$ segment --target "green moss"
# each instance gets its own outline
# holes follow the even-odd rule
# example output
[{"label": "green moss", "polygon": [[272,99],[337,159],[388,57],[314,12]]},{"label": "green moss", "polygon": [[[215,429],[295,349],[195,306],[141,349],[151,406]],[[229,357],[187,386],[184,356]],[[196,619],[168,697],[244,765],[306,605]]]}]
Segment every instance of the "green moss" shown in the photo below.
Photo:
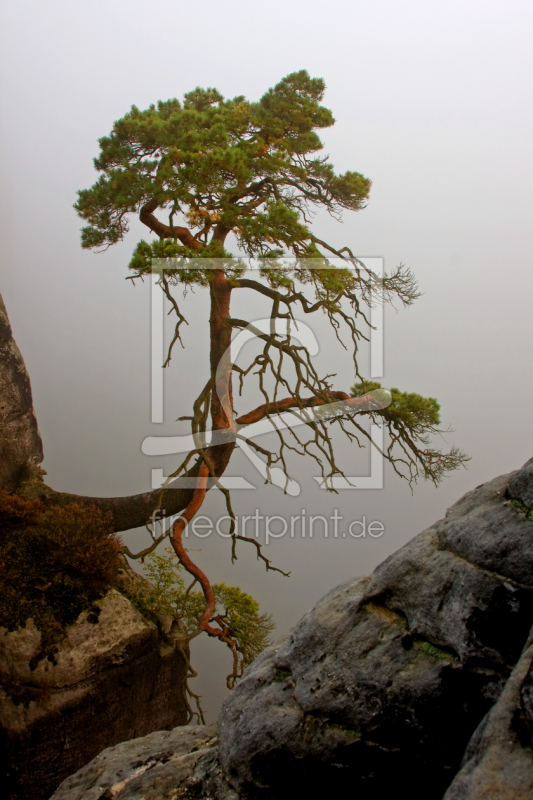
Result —
[{"label": "green moss", "polygon": [[413,646],[418,650],[435,659],[449,662],[451,661],[457,663],[459,662],[459,658],[449,650],[435,645],[426,640],[419,639],[415,639]]},{"label": "green moss", "polygon": [[511,499],[511,505],[515,508],[528,520],[533,521],[533,509],[527,507],[522,501],[515,499]]},{"label": "green moss", "polygon": [[349,735],[351,737],[359,739],[360,738],[360,732],[347,726],[340,723],[326,723],[326,726],[330,729],[334,729],[340,731],[345,734]]},{"label": "green moss", "polygon": [[274,678],[274,682],[283,682],[292,677],[291,671],[286,669],[278,669],[275,674]]}]

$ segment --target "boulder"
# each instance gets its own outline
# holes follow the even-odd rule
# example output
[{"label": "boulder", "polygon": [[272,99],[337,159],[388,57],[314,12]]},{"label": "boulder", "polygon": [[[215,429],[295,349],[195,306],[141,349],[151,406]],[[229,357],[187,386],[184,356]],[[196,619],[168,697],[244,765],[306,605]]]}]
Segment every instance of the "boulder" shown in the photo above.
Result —
[{"label": "boulder", "polygon": [[210,797],[219,800],[238,800],[238,796],[222,778],[216,756],[217,752],[216,725],[178,728],[170,732],[157,732],[143,738],[120,744],[103,752],[89,764],[64,782],[53,796],[53,800],[99,800],[118,797],[122,800],[161,800],[203,797]]},{"label": "boulder", "polygon": [[513,476],[502,476],[465,495],[442,519],[389,558],[367,579],[349,581],[333,590],[308,613],[284,641],[264,652],[252,665],[225,704],[219,720],[220,756],[223,770],[237,790],[250,796],[289,797],[296,791],[357,791],[359,797],[386,796],[405,786],[411,798],[441,798],[459,767],[472,733],[500,695],[524,648],[533,620],[533,522],[511,501],[509,486],[524,488],[533,478],[530,464]]},{"label": "boulder", "polygon": [[216,750],[216,725],[194,725],[187,728],[176,728],[172,731],[159,731],[143,738],[123,743],[105,750],[85,767],[62,783],[53,796],[55,800],[78,798],[82,800],[100,800],[103,792],[106,797],[143,798],[149,796],[151,800],[182,797],[182,793],[176,793],[176,785],[181,784],[184,791],[193,774],[204,777],[208,771],[204,768],[198,769],[199,761],[203,766]]},{"label": "boulder", "polygon": [[[218,738],[184,770],[186,740],[178,733],[180,766],[165,773],[164,793],[156,779],[156,747],[143,750],[141,768],[154,759],[153,782],[147,769],[137,791],[136,776],[122,788],[122,774],[129,778],[136,762],[124,766],[123,751],[115,747],[104,754],[109,769],[98,773],[99,798],[183,797],[260,800],[282,800],[296,797],[355,796],[361,800],[407,795],[413,800],[477,800],[533,797],[533,673],[533,524],[530,499],[533,495],[533,460],[515,473],[500,477],[468,493],[439,521],[381,564],[370,578],[354,578],[332,590],[280,642],[264,651],[248,669],[223,706],[218,723]],[[91,779],[81,783],[81,773],[63,784],[53,800],[81,800],[96,784],[95,762],[82,772]]]},{"label": "boulder", "polygon": [[63,641],[45,658],[41,652],[41,634],[30,619],[23,628],[13,631],[0,628],[0,744],[4,761],[2,784],[8,795],[15,800],[48,798],[62,780],[88,762],[105,748],[120,742],[186,723],[188,716],[184,693],[184,684],[187,668],[182,647],[181,631],[175,622],[165,633],[139,613],[129,600],[112,588],[90,611],[82,613],[67,630]]}]

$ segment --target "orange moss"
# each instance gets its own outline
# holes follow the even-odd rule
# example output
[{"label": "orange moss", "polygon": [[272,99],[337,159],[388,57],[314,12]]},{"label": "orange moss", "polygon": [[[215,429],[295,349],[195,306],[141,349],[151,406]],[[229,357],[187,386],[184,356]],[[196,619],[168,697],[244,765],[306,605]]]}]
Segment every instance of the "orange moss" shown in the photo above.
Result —
[{"label": "orange moss", "polygon": [[26,527],[36,522],[43,509],[43,505],[41,499],[33,500],[26,500],[18,496],[1,489],[0,492],[0,536],[7,531],[15,528]]},{"label": "orange moss", "polygon": [[0,490],[0,582],[3,590],[0,594],[0,626],[11,630],[25,625],[27,618],[32,618],[42,634],[42,651],[38,658],[46,656],[53,659],[54,645],[63,637],[65,627],[73,622],[84,609],[97,620],[98,606],[94,604],[107,590],[114,579],[121,563],[119,552],[121,541],[113,532],[111,517],[95,507],[74,503],[62,507],[51,505],[42,500],[27,500]]}]

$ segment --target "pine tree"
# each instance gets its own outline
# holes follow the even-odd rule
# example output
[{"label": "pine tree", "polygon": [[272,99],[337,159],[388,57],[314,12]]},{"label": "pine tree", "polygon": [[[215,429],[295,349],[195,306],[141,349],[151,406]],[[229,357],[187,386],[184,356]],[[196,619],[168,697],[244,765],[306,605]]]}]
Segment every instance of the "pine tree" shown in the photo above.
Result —
[{"label": "pine tree", "polygon": [[[335,123],[331,111],[321,105],[325,83],[302,70],[286,77],[254,103],[241,96],[226,101],[216,89],[194,89],[181,102],[173,98],[141,111],[135,106],[113,125],[110,135],[99,140],[100,152],[94,163],[101,176],[91,188],[80,191],[75,208],[86,224],[82,231],[82,247],[104,249],[124,239],[132,213],[158,238],[137,243],[130,265],[133,280],[158,269],[161,285],[176,314],[175,336],[168,353],[167,365],[185,319],[174,290],[193,285],[209,289],[210,372],[189,416],[195,446],[172,476],[194,478],[194,488],[145,495],[145,520],[157,505],[171,515],[178,504],[182,516],[173,524],[169,538],[182,566],[200,583],[205,601],[198,627],[228,644],[236,656],[236,638],[223,616],[215,613],[217,600],[209,580],[183,549],[182,532],[201,506],[209,488],[217,484],[225,494],[229,516],[235,520],[229,493],[220,482],[239,439],[247,442],[264,460],[269,478],[279,469],[288,477],[287,453],[291,451],[315,458],[326,481],[343,472],[336,462],[332,431],[335,426],[354,441],[368,435],[360,419],[365,416],[384,425],[390,438],[383,455],[411,484],[420,476],[437,484],[445,473],[463,464],[467,457],[454,447],[448,454],[432,448],[429,440],[440,424],[438,401],[394,389],[389,393],[360,374],[356,358],[367,306],[379,295],[409,305],[419,296],[413,274],[402,265],[381,279],[364,266],[347,246],[336,247],[316,237],[310,224],[315,209],[325,209],[338,220],[344,211],[360,211],[368,200],[371,181],[356,171],[337,175],[327,156],[320,155],[322,144],[317,131]],[[308,352],[293,337],[295,315],[326,314],[341,346],[351,346],[356,384],[333,388],[330,376],[319,375]],[[279,420],[282,413],[304,420],[308,438],[278,428],[279,447],[269,452],[245,436],[249,427],[262,419]],[[237,292],[257,293],[270,302],[271,330],[265,331],[231,315],[231,298]],[[232,373],[238,371],[240,383],[256,374],[264,403],[237,417],[234,411]],[[263,342],[263,348],[246,369],[233,365],[229,354],[233,333],[248,329]],[[260,264],[258,281],[246,276],[246,262],[227,251],[229,234],[235,237],[239,251]],[[250,539],[269,570],[273,568],[258,543]],[[233,547],[241,539],[232,525]]]}]

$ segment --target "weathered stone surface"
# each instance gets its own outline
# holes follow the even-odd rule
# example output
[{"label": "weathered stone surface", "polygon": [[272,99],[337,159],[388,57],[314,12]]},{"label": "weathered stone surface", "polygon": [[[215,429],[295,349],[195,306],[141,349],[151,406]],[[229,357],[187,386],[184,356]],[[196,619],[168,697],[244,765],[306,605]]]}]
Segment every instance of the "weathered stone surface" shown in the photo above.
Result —
[{"label": "weathered stone surface", "polygon": [[405,796],[413,800],[520,800],[533,796],[533,521],[510,501],[513,497],[525,505],[533,490],[533,461],[517,472],[497,479],[467,494],[442,519],[384,562],[371,577],[350,580],[328,593],[289,634],[255,660],[226,702],[218,722],[218,745],[195,745],[195,756],[182,732],[176,735],[176,767],[168,760],[163,770],[158,739],[148,746],[150,737],[130,746],[144,748],[137,759],[121,745],[106,752],[106,773],[98,767],[98,759],[64,784],[54,800],[78,800],[99,784],[99,798],[218,798],[222,800],[293,800],[297,797],[356,797],[360,800]]},{"label": "weathered stone surface", "polygon": [[143,738],[120,744],[103,752],[89,764],[73,776],[65,780],[53,795],[53,800],[102,800],[107,797],[119,800],[178,800],[182,798],[211,797],[220,800],[238,800],[238,796],[222,778],[216,756],[216,725],[177,728],[169,732],[155,732]]},{"label": "weathered stone surface", "polygon": [[0,628],[0,744],[5,760],[3,783],[11,798],[48,798],[61,781],[110,745],[163,729],[185,724],[187,713],[183,692],[186,664],[178,647],[178,630],[169,630],[166,636],[154,624],[148,621],[118,591],[112,590],[98,603],[100,614],[84,612],[67,631],[66,637],[52,658],[40,658],[41,635],[30,619],[24,628],[10,632]]},{"label": "weathered stone surface", "polygon": [[[450,551],[441,549],[442,540],[436,531],[431,529],[414,539],[377,569],[373,575],[367,589],[367,597],[405,617],[407,627],[413,637],[430,641],[434,645],[445,649],[462,663],[491,663],[496,670],[510,670],[520,655],[530,629],[533,616],[533,575],[530,588],[497,574],[480,568]],[[528,523],[531,537],[532,523]]]},{"label": "weathered stone surface", "polygon": [[509,493],[512,485],[520,487],[520,494],[525,497],[533,495],[533,469],[531,460],[523,468],[512,474],[500,476],[468,493],[449,510],[445,518],[432,527],[438,532],[442,547],[448,549],[479,567],[527,585],[533,585],[533,548],[531,542],[531,521],[524,518],[512,504]]},{"label": "weathered stone surface", "polygon": [[35,473],[39,474],[39,466],[43,459],[42,443],[39,434],[33,408],[30,381],[22,356],[13,338],[6,310],[0,295],[0,487],[12,492],[21,482],[32,478]]},{"label": "weathered stone surface", "polygon": [[533,459],[530,459],[522,469],[513,474],[509,483],[509,493],[512,498],[520,501],[529,508],[533,508]]},{"label": "weathered stone surface", "polygon": [[466,751],[463,767],[445,795],[445,800],[532,800],[533,791],[533,643],[525,651],[512,673],[500,697],[476,731]]},{"label": "weathered stone surface", "polygon": [[411,798],[440,798],[457,771],[471,735],[499,696],[520,655],[533,622],[533,524],[510,503],[506,491],[511,476],[503,476],[469,493],[452,508],[446,518],[410,542],[378,568],[370,580],[350,581],[334,590],[301,620],[285,641],[267,651],[252,665],[225,704],[219,720],[220,757],[225,774],[237,790],[251,797],[292,797],[296,791],[358,792],[358,797],[385,796],[403,786]]}]

